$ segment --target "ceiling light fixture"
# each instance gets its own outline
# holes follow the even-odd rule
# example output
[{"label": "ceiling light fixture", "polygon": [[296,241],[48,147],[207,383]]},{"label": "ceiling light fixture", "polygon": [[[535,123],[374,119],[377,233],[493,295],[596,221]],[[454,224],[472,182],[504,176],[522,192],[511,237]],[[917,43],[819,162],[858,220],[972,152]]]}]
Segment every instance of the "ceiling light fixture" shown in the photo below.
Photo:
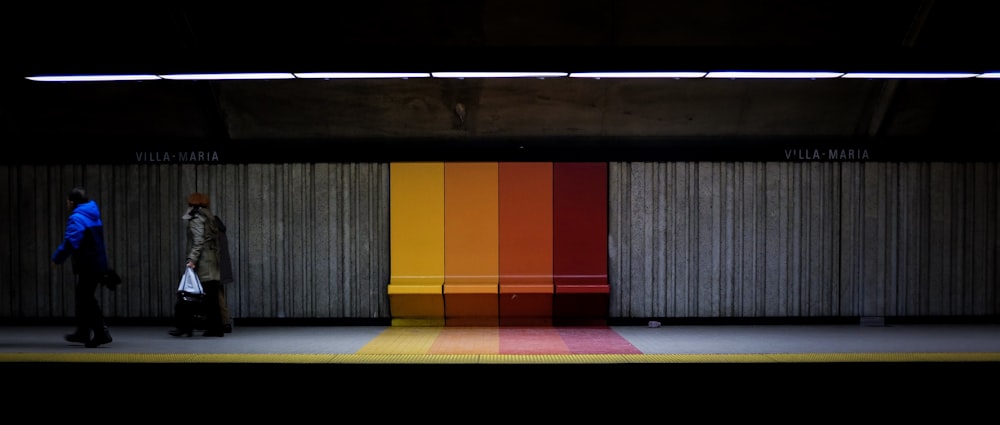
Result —
[{"label": "ceiling light fixture", "polygon": [[294,75],[290,73],[206,73],[202,74],[174,74],[160,75],[163,79],[172,80],[263,80],[286,79],[295,79]]},{"label": "ceiling light fixture", "polygon": [[432,75],[430,73],[400,72],[310,72],[306,73],[294,73],[295,78],[310,79],[384,79],[388,78],[393,79],[424,78],[428,78]]},{"label": "ceiling light fixture", "polygon": [[435,78],[523,78],[538,78],[565,77],[569,74],[565,72],[432,72],[431,76]]},{"label": "ceiling light fixture", "polygon": [[596,79],[609,78],[650,78],[654,79],[669,78],[677,79],[686,78],[701,78],[705,76],[707,72],[677,72],[669,71],[667,72],[578,72],[570,73],[568,77],[575,78],[592,78]]},{"label": "ceiling light fixture", "polygon": [[310,79],[398,79],[421,78],[450,78],[454,79],[475,78],[560,78],[564,77],[600,79],[697,79],[701,78],[724,79],[831,79],[836,78],[859,79],[966,79],[970,78],[991,79],[1000,79],[1000,72],[973,73],[957,72],[863,72],[763,71],[716,71],[710,72],[688,71],[639,71],[617,72],[464,72],[316,72],[294,73],[201,73],[179,74],[114,74],[92,75],[85,74],[45,75],[26,76],[28,80],[42,82],[134,81],[157,80],[247,80]]},{"label": "ceiling light fixture", "polygon": [[131,75],[52,75],[34,76],[26,77],[28,80],[46,82],[76,82],[99,81],[134,81],[157,80],[161,78],[157,75],[139,74]]},{"label": "ceiling light fixture", "polygon": [[980,74],[970,73],[955,73],[933,72],[857,72],[855,73],[846,73],[841,78],[885,79],[953,79],[972,78]]},{"label": "ceiling light fixture", "polygon": [[707,73],[706,78],[741,79],[816,79],[837,78],[844,74],[840,72],[789,71],[788,71],[723,71],[719,72],[711,72]]}]

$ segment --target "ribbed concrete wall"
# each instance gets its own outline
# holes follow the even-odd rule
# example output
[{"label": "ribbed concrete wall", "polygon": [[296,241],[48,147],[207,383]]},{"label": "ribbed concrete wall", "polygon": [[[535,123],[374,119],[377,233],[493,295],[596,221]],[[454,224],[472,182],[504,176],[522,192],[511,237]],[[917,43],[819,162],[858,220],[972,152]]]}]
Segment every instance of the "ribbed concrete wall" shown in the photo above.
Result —
[{"label": "ribbed concrete wall", "polygon": [[66,192],[75,184],[84,184],[101,207],[112,265],[122,273],[125,282],[117,292],[100,291],[106,315],[113,317],[167,318],[172,316],[176,288],[183,268],[185,228],[182,219],[188,193],[197,190],[212,196],[211,207],[227,224],[236,282],[226,291],[234,317],[289,318],[383,318],[389,316],[386,288],[389,273],[388,164],[313,164],[251,165],[125,165],[0,167],[0,229],[4,236],[0,245],[0,318],[59,318],[73,315],[73,277],[68,266],[50,272],[49,257],[61,238],[66,216],[64,209]]},{"label": "ribbed concrete wall", "polygon": [[905,163],[702,163],[615,163],[610,168],[609,259],[612,293],[610,313],[612,317],[743,317],[956,316],[996,315],[1000,304],[997,290],[998,236],[1000,183],[997,164]]},{"label": "ribbed concrete wall", "polygon": [[[1000,262],[1000,164],[991,163],[770,162],[609,162],[608,215],[610,318],[720,318],[898,316],[990,316],[1000,314],[997,267]],[[74,184],[85,184],[102,208],[112,262],[127,281],[118,292],[100,291],[107,316],[146,319],[170,318],[183,260],[184,227],[181,218],[187,193],[197,190],[212,195],[212,208],[227,222],[237,281],[229,290],[229,301],[236,318],[389,319],[389,165],[385,163],[318,163],[314,164],[0,165],[0,319],[62,319],[73,316],[72,276],[67,266],[51,272],[48,259],[61,237],[65,222],[64,195]]]}]

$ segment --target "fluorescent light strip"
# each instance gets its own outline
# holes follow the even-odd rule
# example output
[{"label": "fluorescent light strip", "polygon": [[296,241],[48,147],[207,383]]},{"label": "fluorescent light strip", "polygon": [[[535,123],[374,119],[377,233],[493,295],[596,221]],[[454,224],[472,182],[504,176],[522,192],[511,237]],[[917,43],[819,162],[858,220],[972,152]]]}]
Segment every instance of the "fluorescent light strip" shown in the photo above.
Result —
[{"label": "fluorescent light strip", "polygon": [[905,72],[901,73],[881,72],[869,72],[865,73],[846,73],[840,78],[886,79],[958,79],[975,77],[979,74],[971,73],[919,73],[915,72],[909,73]]},{"label": "fluorescent light strip", "polygon": [[796,71],[792,72],[780,71],[723,71],[721,72],[710,72],[704,77],[709,78],[742,79],[821,79],[842,77],[843,73],[839,72],[811,72]]},{"label": "fluorescent light strip", "polygon": [[178,74],[160,75],[163,79],[174,80],[262,80],[285,79],[293,79],[296,77],[291,73],[208,73],[204,74]]},{"label": "fluorescent light strip", "polygon": [[28,80],[44,82],[76,82],[99,81],[135,81],[158,80],[161,78],[156,75],[137,74],[133,75],[60,75],[38,76],[26,77]]},{"label": "fluorescent light strip", "polygon": [[535,78],[562,77],[568,76],[566,72],[432,72],[431,76],[435,78]]},{"label": "fluorescent light strip", "polygon": [[312,79],[374,79],[393,78],[397,79],[420,78],[427,78],[432,75],[429,73],[404,73],[382,72],[311,72],[309,73],[294,73],[295,78]]},{"label": "fluorescent light strip", "polygon": [[171,80],[246,80],[303,79],[377,79],[444,78],[559,78],[563,77],[601,79],[622,78],[671,79],[696,79],[700,78],[729,79],[823,79],[838,78],[861,79],[965,79],[969,78],[992,79],[1000,79],[1000,72],[973,73],[897,72],[867,72],[861,73],[815,72],[724,71],[719,72],[664,71],[660,72],[579,72],[575,73],[555,72],[448,72],[430,73],[408,72],[320,72],[298,73],[219,73],[154,75],[150,74],[62,75],[40,75],[24,77],[30,81],[47,82],[129,81],[140,81],[166,79]]},{"label": "fluorescent light strip", "polygon": [[701,78],[705,76],[706,72],[577,72],[575,73],[570,73],[568,77],[575,78],[592,78],[596,79],[609,78],[672,78],[676,79],[685,78]]}]

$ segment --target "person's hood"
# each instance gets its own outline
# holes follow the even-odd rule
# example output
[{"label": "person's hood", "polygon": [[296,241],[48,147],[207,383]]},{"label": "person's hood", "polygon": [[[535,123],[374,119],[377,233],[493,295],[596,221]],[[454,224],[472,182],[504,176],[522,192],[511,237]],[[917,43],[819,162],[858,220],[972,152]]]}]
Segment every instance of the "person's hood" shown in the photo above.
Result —
[{"label": "person's hood", "polygon": [[101,224],[100,213],[97,203],[92,200],[85,203],[77,205],[72,213],[83,217],[85,220],[94,224]]}]

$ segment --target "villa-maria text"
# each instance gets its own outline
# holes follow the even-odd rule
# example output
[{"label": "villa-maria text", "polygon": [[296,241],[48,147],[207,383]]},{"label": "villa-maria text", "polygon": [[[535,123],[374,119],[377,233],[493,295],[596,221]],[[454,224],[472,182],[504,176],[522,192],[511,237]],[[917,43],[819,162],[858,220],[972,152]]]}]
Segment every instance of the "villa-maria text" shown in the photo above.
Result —
[{"label": "villa-maria text", "polygon": [[135,154],[135,161],[141,163],[219,163],[220,159],[218,151],[182,151],[172,152],[168,151],[150,152],[137,151]]},{"label": "villa-maria text", "polygon": [[868,149],[861,149],[784,149],[784,157],[786,160],[799,161],[863,161],[871,159]]}]

